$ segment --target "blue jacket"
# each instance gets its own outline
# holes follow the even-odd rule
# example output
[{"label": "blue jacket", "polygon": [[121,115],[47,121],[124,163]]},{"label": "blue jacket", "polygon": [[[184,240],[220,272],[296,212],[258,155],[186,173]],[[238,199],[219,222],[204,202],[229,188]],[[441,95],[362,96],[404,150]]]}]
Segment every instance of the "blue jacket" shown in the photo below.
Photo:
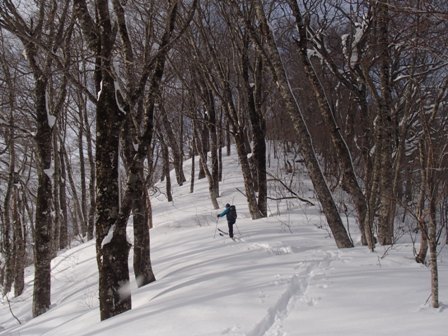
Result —
[{"label": "blue jacket", "polygon": [[226,218],[229,224],[234,224],[235,222],[235,220],[230,219],[228,215],[230,211],[230,207],[227,208],[225,208],[219,215],[218,213],[218,217],[221,217],[226,216]]},{"label": "blue jacket", "polygon": [[222,217],[228,214],[230,210],[230,206],[229,208],[225,208],[224,211],[219,214],[218,217]]}]

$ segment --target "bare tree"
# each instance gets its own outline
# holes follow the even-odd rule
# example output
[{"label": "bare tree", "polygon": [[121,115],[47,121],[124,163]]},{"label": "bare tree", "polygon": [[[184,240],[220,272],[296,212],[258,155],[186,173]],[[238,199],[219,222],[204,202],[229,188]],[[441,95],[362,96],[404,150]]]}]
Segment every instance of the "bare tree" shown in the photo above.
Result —
[{"label": "bare tree", "polygon": [[373,250],[374,246],[373,235],[370,224],[366,223],[367,207],[367,201],[359,184],[352,159],[352,155],[344,138],[341,129],[337,123],[332,110],[331,105],[326,96],[325,90],[321,83],[309,57],[309,47],[314,41],[319,40],[310,25],[310,16],[304,16],[296,1],[288,1],[295,18],[295,23],[299,34],[299,38],[297,42],[301,58],[305,73],[311,84],[322,118],[326,125],[336,152],[337,161],[341,167],[340,170],[342,171],[341,182],[343,189],[347,191],[355,204],[360,222],[370,249]]},{"label": "bare tree", "polygon": [[246,21],[247,26],[252,32],[252,37],[263,51],[265,58],[269,65],[275,82],[284,101],[285,106],[292,121],[295,129],[298,140],[301,146],[302,155],[319,199],[322,204],[329,226],[334,236],[335,241],[338,247],[342,248],[353,247],[353,244],[349,238],[345,228],[340,217],[332,196],[324,178],[313,148],[309,132],[306,126],[301,108],[292,91],[276,43],[273,33],[268,23],[261,1],[256,0],[255,3],[256,14],[260,24],[260,30],[258,31],[253,27],[251,22]]},{"label": "bare tree", "polygon": [[96,209],[96,240],[97,262],[99,270],[99,288],[100,310],[101,319],[103,320],[131,309],[131,297],[129,293],[121,294],[120,291],[122,287],[129,283],[128,256],[130,247],[126,237],[126,226],[118,226],[119,206],[118,161],[119,155],[119,133],[125,114],[116,98],[116,78],[114,78],[113,53],[116,36],[116,32],[113,26],[108,1],[101,0],[97,2],[94,9],[97,14],[97,23],[90,15],[86,1],[80,0],[74,0],[74,11],[89,42],[90,47],[96,58],[95,81],[95,88],[98,93],[98,98],[96,108],[96,165],[97,190]]},{"label": "bare tree", "polygon": [[[263,117],[261,111],[261,79],[263,74],[261,65],[255,69],[251,55],[253,51],[247,32],[241,32],[229,5],[222,3],[204,2],[196,20],[196,27],[189,37],[189,44],[192,48],[194,54],[190,56],[193,64],[191,76],[203,103],[207,110],[206,122],[210,129],[212,161],[213,171],[217,172],[212,181],[219,180],[219,163],[215,158],[219,152],[218,145],[218,137],[216,128],[217,120],[216,116],[218,110],[223,111],[228,125],[228,134],[232,134],[236,144],[238,157],[244,179],[245,193],[252,219],[266,216],[266,175],[264,163],[265,159],[265,133],[263,127]],[[249,160],[248,155],[251,151],[249,140],[250,133],[254,142],[255,155]],[[251,162],[256,162],[254,171],[251,167]],[[257,190],[260,194],[257,204]]]},{"label": "bare tree", "polygon": [[58,50],[63,41],[65,31],[69,2],[59,6],[55,3],[47,1],[40,2],[32,15],[22,16],[13,1],[5,0],[0,6],[0,25],[3,29],[7,29],[19,39],[23,45],[26,59],[31,70],[34,82],[34,89],[36,128],[34,140],[36,145],[38,184],[36,212],[35,243],[35,274],[33,304],[33,316],[37,316],[47,311],[50,306],[51,271],[52,239],[53,219],[51,215],[53,207],[52,202],[52,187],[50,171],[54,168],[52,162],[52,134],[56,116],[51,114],[48,108],[48,88],[54,58],[52,53]]},{"label": "bare tree", "polygon": [[[121,89],[117,70],[114,66],[113,53],[116,43],[116,33],[118,33],[124,46],[124,65],[130,67],[134,66],[134,57],[129,40],[128,30],[124,17],[124,8],[119,1],[113,1],[113,6],[118,18],[118,32],[113,25],[108,1],[98,1],[95,7],[98,14],[98,22],[93,21],[85,1],[77,0],[74,3],[77,17],[81,24],[85,36],[89,39],[91,48],[97,59],[96,86],[99,96],[97,104],[97,137],[96,141],[97,183],[97,214],[96,231],[97,258],[100,274],[100,304],[101,318],[105,319],[131,309],[131,293],[123,293],[121,288],[129,282],[129,274],[127,262],[130,246],[126,239],[126,225],[132,209],[138,200],[144,199],[142,167],[152,139],[154,109],[160,94],[166,58],[175,38],[173,37],[179,5],[179,1],[168,1],[163,31],[158,50],[153,59],[146,54],[143,74],[135,87],[131,84],[134,77],[128,76],[130,90]],[[149,82],[148,95],[144,104],[144,114],[141,119],[136,119],[140,124],[136,133],[137,146],[132,159],[128,164],[126,189],[120,203],[118,179],[119,131],[134,108],[138,104]],[[148,239],[144,246],[139,244],[139,251],[148,252]],[[147,263],[137,263],[146,267],[145,274],[153,274]],[[134,210],[146,209],[146,205],[138,204]],[[127,68],[129,75],[133,68]],[[150,276],[145,282],[153,280]],[[191,7],[195,8],[196,0]],[[149,48],[144,51],[149,54]],[[128,120],[127,125],[133,122]],[[146,256],[143,260],[149,260]]]}]

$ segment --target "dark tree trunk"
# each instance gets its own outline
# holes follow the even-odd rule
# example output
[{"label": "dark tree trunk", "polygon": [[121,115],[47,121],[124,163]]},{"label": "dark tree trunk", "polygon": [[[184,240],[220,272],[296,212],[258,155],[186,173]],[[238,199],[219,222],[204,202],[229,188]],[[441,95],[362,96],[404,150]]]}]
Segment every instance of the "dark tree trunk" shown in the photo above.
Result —
[{"label": "dark tree trunk", "polygon": [[96,202],[95,188],[96,180],[95,161],[93,151],[93,144],[89,121],[87,111],[83,108],[82,118],[84,116],[84,123],[87,147],[87,150],[90,175],[88,190],[89,189],[90,208],[88,212],[87,231],[87,239],[89,240],[93,239],[94,235],[95,218]]},{"label": "dark tree trunk", "polygon": [[389,36],[389,14],[388,5],[384,3],[378,3],[378,41],[380,69],[380,88],[382,97],[378,97],[379,112],[378,119],[378,127],[380,128],[382,145],[380,155],[381,166],[380,173],[380,203],[378,227],[378,240],[381,245],[389,245],[393,243],[394,213],[396,199],[393,193],[393,154],[392,156],[393,146],[394,132],[392,124],[391,109],[392,108],[390,68]]},{"label": "dark tree trunk", "polygon": [[173,201],[172,190],[170,171],[169,149],[170,148],[162,141],[161,141],[162,152],[163,162],[163,176],[165,177],[166,195],[168,203]]},{"label": "dark tree trunk", "polygon": [[258,193],[258,199],[257,204],[260,217],[267,217],[267,188],[266,165],[266,122],[262,112],[262,90],[263,68],[261,55],[257,57],[254,76],[254,83],[252,84],[249,77],[249,54],[248,45],[249,41],[248,36],[244,41],[244,49],[242,55],[242,72],[247,100],[249,116],[252,128],[253,156],[254,168],[252,177]]},{"label": "dark tree trunk", "polygon": [[35,233],[34,258],[35,262],[35,270],[32,312],[34,317],[38,316],[46,312],[50,308],[51,302],[51,272],[52,244],[51,235],[53,222],[51,214],[52,212],[52,193],[51,176],[48,175],[51,169],[52,153],[52,130],[49,124],[46,97],[46,93],[47,81],[40,76],[36,76],[36,86],[35,91],[36,101],[37,129],[35,140],[37,145],[38,161],[38,186],[36,204]]},{"label": "dark tree trunk", "polygon": [[[219,205],[217,199],[219,196],[215,187],[216,183],[219,183],[219,181],[214,181],[215,175],[211,173],[208,167],[206,157],[207,157],[207,153],[203,146],[205,145],[203,141],[195,141],[196,149],[199,156],[199,162],[201,167],[204,174],[208,179],[209,193],[212,204],[214,209],[219,209]],[[200,136],[200,131],[201,133],[200,127],[198,130],[198,123],[194,121],[194,125],[195,139],[197,140]]]},{"label": "dark tree trunk", "polygon": [[162,107],[161,116],[164,130],[167,137],[168,143],[173,155],[173,164],[175,171],[176,176],[176,180],[179,186],[182,186],[186,180],[183,169],[182,151],[180,147],[183,143],[178,144],[170,122],[168,119],[168,114],[166,110]]},{"label": "dark tree trunk", "polygon": [[19,192],[16,187],[14,194],[13,212],[14,234],[14,251],[15,259],[14,290],[15,296],[20,296],[23,292],[25,285],[25,274],[26,252],[26,235],[25,228],[21,220],[19,206],[20,206],[19,197]]},{"label": "dark tree trunk", "polygon": [[[342,174],[342,187],[350,196],[356,208],[361,228],[364,227],[367,213],[367,200],[360,187],[353,165],[352,156],[339,127],[336,122],[333,111],[331,110],[329,102],[325,99],[325,93],[309,59],[308,54],[309,33],[307,24],[303,18],[298,5],[296,1],[290,1],[291,8],[296,18],[296,23],[300,36],[298,43],[301,59],[305,69],[305,73],[310,83],[320,111],[322,118],[325,123],[335,149],[337,158]],[[374,246],[373,236],[370,233],[367,237],[369,247],[373,252]]]},{"label": "dark tree trunk", "polygon": [[[65,157],[61,152],[60,156],[61,168],[61,172],[59,184],[60,193],[59,191],[60,199],[61,215],[62,219],[60,225],[59,249],[64,249],[69,245],[68,236],[68,214],[67,203],[66,190],[67,192],[66,181],[67,177]],[[61,144],[61,147],[65,145]]]},{"label": "dark tree trunk", "polygon": [[52,234],[52,252],[53,250],[52,258],[56,257],[59,250],[60,242],[60,226],[62,221],[61,218],[61,205],[60,192],[61,170],[61,153],[58,149],[59,146],[58,141],[58,135],[59,131],[56,125],[53,130],[53,160],[54,164],[53,183],[53,194],[54,218]]},{"label": "dark tree trunk", "polygon": [[119,137],[119,131],[122,121],[121,112],[116,104],[115,97],[114,81],[106,69],[111,69],[111,64],[107,62],[107,56],[102,61],[103,70],[101,74],[102,81],[101,92],[97,105],[96,156],[97,195],[96,206],[96,242],[97,260],[99,271],[99,292],[101,321],[131,309],[131,296],[129,292],[123,291],[129,284],[128,258],[130,247],[126,237],[126,226],[118,226],[119,204],[118,161]]},{"label": "dark tree trunk", "polygon": [[0,283],[3,291],[3,295],[6,295],[11,290],[14,279],[14,255],[13,233],[14,227],[13,222],[14,220],[11,215],[11,209],[13,208],[15,183],[15,165],[16,157],[15,159],[14,126],[14,120],[11,114],[10,120],[11,126],[12,126],[8,132],[6,137],[9,148],[9,166],[8,183],[4,197],[4,201],[3,205],[4,211],[1,218],[3,223],[2,232],[2,236],[0,242],[1,251],[4,256],[4,267],[2,281]]},{"label": "dark tree trunk", "polygon": [[190,185],[190,193],[193,193],[194,191],[195,177],[195,137],[193,134],[193,137],[190,151],[191,163]]},{"label": "dark tree trunk", "polygon": [[[146,186],[144,183],[137,183],[135,193],[137,197],[134,199],[132,211],[133,215],[134,235],[134,256],[133,263],[135,276],[138,287],[141,287],[156,280],[152,268],[150,256],[150,239],[148,221],[148,214],[146,201],[147,197],[145,190]],[[144,171],[142,163],[138,174],[143,177]]]},{"label": "dark tree trunk", "polygon": [[211,90],[207,90],[207,95],[208,119],[208,123],[207,123],[209,131],[210,139],[211,166],[211,187],[213,190],[213,195],[216,195],[216,197],[219,197],[219,171],[218,148],[218,140],[216,120],[216,113],[215,98]]},{"label": "dark tree trunk", "polygon": [[85,152],[83,139],[84,129],[84,120],[82,116],[84,114],[81,107],[79,114],[80,116],[80,124],[78,138],[78,149],[80,165],[80,174],[81,194],[80,211],[81,209],[80,216],[81,228],[82,236],[86,235],[88,230],[88,222],[87,199],[87,192],[86,171],[85,166],[86,168],[85,159],[84,152]]},{"label": "dark tree trunk", "polygon": [[[201,131],[197,134],[196,139],[196,145],[201,147],[200,148],[206,153],[208,152],[210,148],[209,133],[208,127],[201,125],[199,129]],[[207,155],[204,156],[200,154],[199,165],[198,179],[202,179],[206,177],[206,173],[204,169],[204,168],[208,163]],[[206,119],[205,122],[207,122]]]},{"label": "dark tree trunk", "polygon": [[[302,154],[315,189],[321,203],[330,228],[333,234],[336,243],[339,248],[343,248],[354,247],[343,224],[330,191],[327,185],[316,157],[313,147],[311,138],[302,115],[300,107],[296,99],[291,90],[281,59],[279,52],[277,49],[274,38],[267,22],[263,9],[261,1],[257,0],[255,5],[258,19],[261,21],[261,27],[262,37],[266,42],[266,48],[265,53],[266,59],[270,64],[274,80],[277,84],[280,94],[284,101],[286,109],[291,119],[298,136],[298,141],[301,146]],[[258,40],[258,36],[254,37]]]},{"label": "dark tree trunk", "polygon": [[[73,226],[73,236],[82,236],[82,230],[80,230],[81,225],[80,223],[83,219],[81,207],[78,195],[77,188],[74,178],[72,169],[69,164],[66,168],[66,173],[67,177],[73,197],[72,198],[73,208],[72,213],[74,218],[72,228]],[[69,161],[68,155],[65,149],[65,145],[61,145],[61,154],[63,154],[65,162]]]}]

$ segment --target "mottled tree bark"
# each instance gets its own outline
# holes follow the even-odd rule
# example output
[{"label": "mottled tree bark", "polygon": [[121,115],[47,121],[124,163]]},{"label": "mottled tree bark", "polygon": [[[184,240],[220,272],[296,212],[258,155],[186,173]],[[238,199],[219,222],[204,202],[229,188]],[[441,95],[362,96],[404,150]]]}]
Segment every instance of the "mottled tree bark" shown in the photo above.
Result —
[{"label": "mottled tree bark", "polygon": [[26,255],[26,231],[20,216],[20,212],[19,208],[20,204],[19,198],[20,198],[18,189],[16,186],[14,193],[13,214],[14,232],[13,236],[14,240],[14,253],[15,257],[14,278],[14,292],[15,296],[19,296],[22,294],[25,287],[25,277]]},{"label": "mottled tree bark", "polygon": [[393,192],[393,165],[392,167],[393,157],[392,153],[393,147],[393,129],[391,113],[392,104],[391,103],[391,89],[390,66],[389,40],[388,36],[389,26],[389,19],[388,4],[384,2],[378,4],[378,46],[380,50],[379,60],[380,62],[380,75],[381,95],[378,100],[379,109],[378,113],[378,125],[382,143],[378,154],[381,162],[380,175],[380,205],[378,227],[378,240],[381,245],[388,245],[393,244],[394,214],[396,198]]},{"label": "mottled tree bark", "polygon": [[[358,216],[360,223],[360,227],[364,228],[367,214],[367,201],[358,182],[352,160],[352,156],[339,127],[336,122],[333,111],[331,111],[329,102],[325,99],[325,93],[314,70],[308,55],[309,37],[308,28],[308,24],[303,17],[300,9],[296,1],[289,1],[290,5],[296,20],[296,25],[301,39],[297,41],[302,62],[304,66],[305,73],[310,83],[322,117],[324,121],[336,152],[338,163],[341,168],[342,174],[342,187],[350,196],[357,210]],[[368,245],[372,252],[375,246],[371,230],[366,230],[366,236]]]},{"label": "mottled tree bark", "polygon": [[118,178],[119,134],[124,117],[116,100],[116,91],[112,58],[112,53],[115,41],[115,34],[112,27],[108,0],[100,0],[96,2],[96,8],[98,21],[97,25],[91,18],[85,0],[74,0],[74,11],[89,42],[89,46],[96,55],[96,64],[95,79],[98,96],[96,111],[96,206],[96,243],[97,261],[99,272],[99,288],[100,314],[101,320],[107,319],[130,309],[132,304],[129,289],[129,279],[128,258],[130,246],[126,236],[126,225],[118,224],[120,206],[119,183]]},{"label": "mottled tree bark", "polygon": [[33,316],[35,317],[44,313],[50,308],[51,302],[51,283],[52,233],[53,219],[51,215],[52,211],[52,188],[50,172],[52,167],[52,130],[49,124],[46,97],[47,80],[40,74],[35,74],[36,82],[35,94],[36,98],[37,130],[35,138],[38,156],[38,187],[36,203],[35,239],[34,252],[35,271],[33,297]]},{"label": "mottled tree bark", "polygon": [[[305,163],[317,194],[321,203],[330,228],[333,234],[336,244],[340,248],[354,247],[342,222],[330,191],[327,185],[316,157],[312,144],[311,137],[304,121],[299,104],[292,92],[281,59],[274,37],[270,29],[266,19],[261,0],[255,2],[257,17],[260,21],[261,37],[266,43],[261,45],[259,35],[253,31],[253,36],[264,49],[266,59],[270,65],[274,80],[284,101],[285,106],[295,128]],[[250,22],[247,26],[252,29]]]}]

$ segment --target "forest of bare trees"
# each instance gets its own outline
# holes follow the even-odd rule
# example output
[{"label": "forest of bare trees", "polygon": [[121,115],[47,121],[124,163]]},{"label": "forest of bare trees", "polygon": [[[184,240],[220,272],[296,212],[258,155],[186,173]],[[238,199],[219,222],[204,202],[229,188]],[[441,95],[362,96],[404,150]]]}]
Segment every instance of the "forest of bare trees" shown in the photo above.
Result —
[{"label": "forest of bare trees", "polygon": [[[51,261],[59,251],[69,248],[73,242],[95,239],[99,277],[100,314],[103,320],[132,308],[131,296],[120,291],[129,281],[128,255],[131,248],[134,252],[133,266],[139,287],[155,281],[150,259],[151,195],[156,181],[166,182],[167,200],[172,201],[171,185],[189,182],[192,193],[196,179],[207,179],[212,209],[218,209],[223,155],[229,155],[234,144],[244,179],[243,191],[252,220],[268,216],[269,183],[282,183],[268,174],[267,142],[273,142],[278,156],[298,153],[295,161],[284,160],[284,174],[292,174],[299,161],[305,167],[336,245],[340,248],[354,247],[341,216],[341,202],[335,198],[336,192],[344,192],[344,207],[348,207],[357,221],[362,244],[373,252],[376,245],[393,245],[407,229],[419,233],[415,262],[430,264],[432,279],[432,307],[438,307],[437,248],[440,239],[448,240],[448,2],[433,0],[301,0],[249,0],[245,1],[177,0],[39,0],[29,1],[2,0],[0,6],[0,288],[3,294],[22,295],[25,267],[35,264],[33,317],[46,312],[51,306]],[[130,216],[135,230],[132,245],[126,240],[126,229]],[[199,165],[188,172],[183,170],[183,162],[196,158]],[[170,169],[174,169],[176,181],[170,179]],[[297,196],[296,191],[286,189],[290,196]]]}]

